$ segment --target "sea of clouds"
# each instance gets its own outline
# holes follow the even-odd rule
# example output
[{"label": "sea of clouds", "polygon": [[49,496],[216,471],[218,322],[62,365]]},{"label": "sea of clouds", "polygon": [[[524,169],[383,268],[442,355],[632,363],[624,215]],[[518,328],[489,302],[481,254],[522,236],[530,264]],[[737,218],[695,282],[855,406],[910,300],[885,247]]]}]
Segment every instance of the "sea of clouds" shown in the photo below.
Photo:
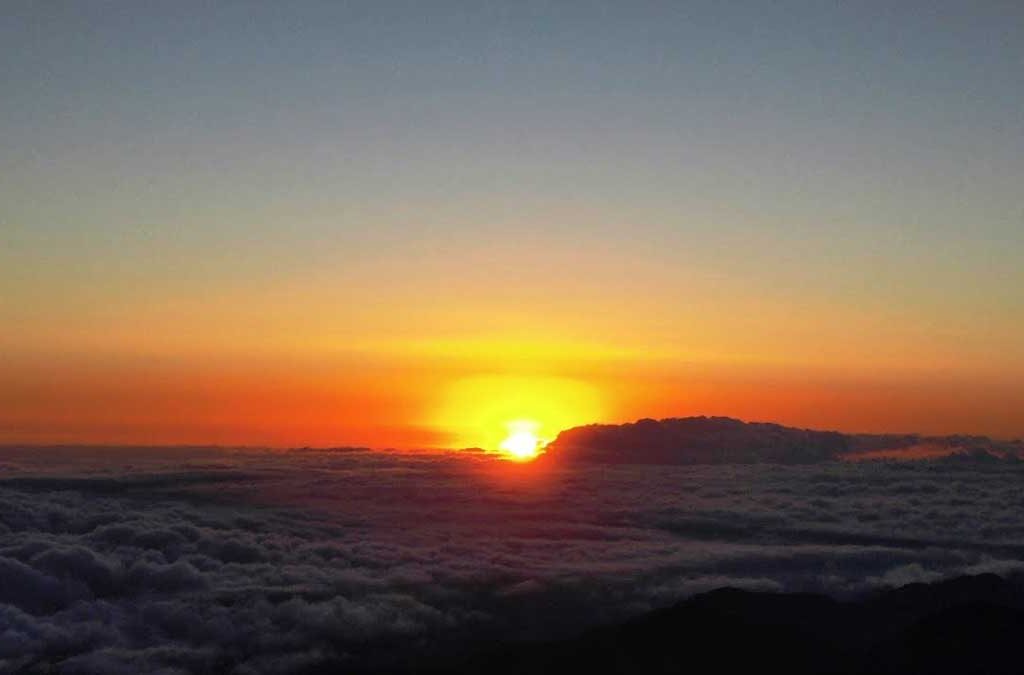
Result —
[{"label": "sea of clouds", "polygon": [[986,571],[1009,573],[1024,569],[1024,465],[929,462],[743,466],[518,465],[475,453],[297,452],[202,450],[0,449],[0,671],[53,671],[65,673],[216,672],[260,673],[299,672],[325,664],[347,668],[409,666],[512,640],[560,637],[594,624],[615,621],[720,586],[853,596],[876,588]]}]

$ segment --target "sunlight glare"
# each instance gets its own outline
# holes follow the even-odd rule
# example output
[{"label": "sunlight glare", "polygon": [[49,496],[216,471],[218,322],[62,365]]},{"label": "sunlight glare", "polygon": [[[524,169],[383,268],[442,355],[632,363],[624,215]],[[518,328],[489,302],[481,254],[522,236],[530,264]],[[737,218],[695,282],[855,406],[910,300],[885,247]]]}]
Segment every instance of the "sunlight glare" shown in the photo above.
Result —
[{"label": "sunlight glare", "polygon": [[546,442],[537,436],[538,423],[524,420],[518,420],[508,423],[509,435],[500,443],[499,449],[513,459],[523,461],[533,459],[539,455],[541,448]]},{"label": "sunlight glare", "polygon": [[603,412],[602,401],[592,385],[575,379],[551,376],[490,375],[465,378],[453,382],[444,390],[440,404],[430,420],[431,427],[449,431],[453,447],[476,447],[503,454],[507,458],[531,459],[542,452],[546,444],[567,428],[600,420]]}]

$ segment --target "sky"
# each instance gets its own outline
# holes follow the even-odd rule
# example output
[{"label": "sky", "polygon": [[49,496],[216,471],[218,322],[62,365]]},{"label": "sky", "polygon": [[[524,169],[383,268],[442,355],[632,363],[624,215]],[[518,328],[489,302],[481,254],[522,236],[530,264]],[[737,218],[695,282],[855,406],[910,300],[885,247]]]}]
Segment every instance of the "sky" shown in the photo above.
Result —
[{"label": "sky", "polygon": [[6,3],[0,40],[0,443],[444,446],[494,446],[515,420],[535,420],[546,438],[571,425],[707,413],[848,431],[910,431],[1024,437],[1024,76],[1024,9],[1018,2],[637,2],[406,2],[14,2]]}]

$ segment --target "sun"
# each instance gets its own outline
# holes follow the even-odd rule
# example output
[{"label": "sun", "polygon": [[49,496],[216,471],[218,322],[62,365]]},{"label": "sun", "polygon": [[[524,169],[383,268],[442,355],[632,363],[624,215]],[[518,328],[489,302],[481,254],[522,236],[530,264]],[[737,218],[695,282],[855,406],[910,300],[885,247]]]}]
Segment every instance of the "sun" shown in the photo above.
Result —
[{"label": "sun", "polygon": [[499,445],[499,449],[510,458],[519,461],[526,461],[536,458],[540,453],[545,441],[536,434],[540,426],[537,422],[526,420],[515,420],[507,424],[508,434]]},{"label": "sun", "polygon": [[602,419],[603,401],[595,387],[588,382],[566,377],[534,375],[493,374],[457,378],[441,389],[437,407],[425,420],[427,426],[438,430],[446,439],[447,448],[475,448],[498,454],[505,459],[523,462],[534,459],[543,454],[548,443],[563,430]]}]

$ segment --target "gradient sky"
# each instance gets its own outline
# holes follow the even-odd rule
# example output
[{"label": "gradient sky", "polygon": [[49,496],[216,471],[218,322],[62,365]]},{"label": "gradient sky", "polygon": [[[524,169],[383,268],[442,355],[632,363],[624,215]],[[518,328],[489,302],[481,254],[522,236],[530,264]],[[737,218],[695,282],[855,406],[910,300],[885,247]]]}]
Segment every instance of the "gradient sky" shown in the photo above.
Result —
[{"label": "gradient sky", "polygon": [[0,442],[443,445],[489,445],[507,419],[537,417],[550,435],[566,424],[710,413],[845,430],[1024,434],[1024,5],[1018,2],[408,2],[181,2],[7,2],[0,37]]}]

